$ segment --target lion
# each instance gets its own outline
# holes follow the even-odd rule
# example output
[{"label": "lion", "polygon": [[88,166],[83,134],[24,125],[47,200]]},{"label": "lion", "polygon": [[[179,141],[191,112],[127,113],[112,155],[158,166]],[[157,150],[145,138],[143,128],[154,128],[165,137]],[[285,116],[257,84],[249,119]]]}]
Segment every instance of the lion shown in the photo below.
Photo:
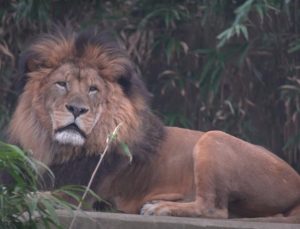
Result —
[{"label": "lion", "polygon": [[[57,32],[41,35],[20,57],[20,73],[25,84],[9,126],[9,140],[13,143],[32,153],[33,157],[48,165],[56,177],[56,187],[71,184],[86,185],[106,145],[106,139],[118,125],[122,123],[115,142],[111,146],[96,176],[92,189],[100,196],[112,204],[118,211],[131,214],[218,218],[253,218],[264,217],[268,220],[277,220],[287,222],[300,222],[300,177],[287,163],[262,147],[244,141],[221,131],[216,130],[205,132],[175,127],[166,127],[150,109],[150,94],[143,83],[137,68],[117,42],[95,29],[79,33],[66,29]],[[131,163],[122,151],[121,142],[126,143],[133,156]]]}]

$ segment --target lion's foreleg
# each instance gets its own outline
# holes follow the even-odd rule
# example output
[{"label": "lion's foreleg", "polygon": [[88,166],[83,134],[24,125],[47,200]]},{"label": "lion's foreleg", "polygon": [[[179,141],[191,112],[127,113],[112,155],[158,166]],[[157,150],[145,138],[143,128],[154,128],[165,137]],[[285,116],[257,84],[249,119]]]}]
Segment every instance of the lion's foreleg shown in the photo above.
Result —
[{"label": "lion's foreleg", "polygon": [[205,205],[201,205],[201,203],[197,201],[187,202],[181,202],[161,201],[152,201],[154,202],[149,202],[143,205],[141,209],[140,214],[145,215],[156,215],[167,216],[190,217],[196,217],[219,218],[228,218],[228,216],[227,209],[221,209],[213,208],[205,209]]}]

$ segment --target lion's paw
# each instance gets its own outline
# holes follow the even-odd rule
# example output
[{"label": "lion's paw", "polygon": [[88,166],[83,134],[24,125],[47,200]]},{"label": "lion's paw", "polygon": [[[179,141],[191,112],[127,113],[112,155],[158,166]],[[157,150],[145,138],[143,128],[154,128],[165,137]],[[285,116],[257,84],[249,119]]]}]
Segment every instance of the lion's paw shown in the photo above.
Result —
[{"label": "lion's paw", "polygon": [[153,202],[148,202],[143,205],[140,211],[141,216],[142,215],[146,215],[150,216],[151,215],[166,216],[171,215],[171,211],[169,207],[163,202],[165,201],[151,201]]}]

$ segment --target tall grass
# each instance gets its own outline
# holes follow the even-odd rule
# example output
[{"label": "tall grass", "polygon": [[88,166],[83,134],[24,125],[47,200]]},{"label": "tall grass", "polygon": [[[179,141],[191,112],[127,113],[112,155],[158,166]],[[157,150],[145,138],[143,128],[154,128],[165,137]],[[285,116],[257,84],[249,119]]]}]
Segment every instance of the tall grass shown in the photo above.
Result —
[{"label": "tall grass", "polygon": [[44,165],[37,161],[26,156],[24,152],[15,146],[0,142],[0,172],[2,176],[0,187],[0,228],[14,229],[15,228],[38,228],[42,225],[46,228],[54,228],[50,226],[57,228],[62,228],[57,215],[55,209],[59,208],[71,210],[76,208],[74,206],[61,199],[60,196],[63,193],[72,197],[78,200],[81,198],[77,196],[76,192],[82,192],[83,188],[72,186],[66,187],[50,192],[39,192],[39,188],[43,185],[43,180],[39,175],[39,170],[41,169],[46,170],[47,175],[54,179],[53,174]]}]

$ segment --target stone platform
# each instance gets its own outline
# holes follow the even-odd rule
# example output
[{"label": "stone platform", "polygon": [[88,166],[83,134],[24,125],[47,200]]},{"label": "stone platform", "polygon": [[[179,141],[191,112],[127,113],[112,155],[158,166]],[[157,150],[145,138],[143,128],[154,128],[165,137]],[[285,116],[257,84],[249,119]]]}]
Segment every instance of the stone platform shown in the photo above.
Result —
[{"label": "stone platform", "polygon": [[[213,219],[173,217],[153,216],[145,216],[124,214],[112,213],[88,212],[77,212],[77,217],[72,229],[143,229],[206,229],[222,229],[220,228],[229,229],[300,229],[300,224],[272,223],[232,220],[221,220]],[[61,222],[64,226],[64,228],[68,229],[73,217],[75,213],[64,211],[58,211],[59,217]]]}]

